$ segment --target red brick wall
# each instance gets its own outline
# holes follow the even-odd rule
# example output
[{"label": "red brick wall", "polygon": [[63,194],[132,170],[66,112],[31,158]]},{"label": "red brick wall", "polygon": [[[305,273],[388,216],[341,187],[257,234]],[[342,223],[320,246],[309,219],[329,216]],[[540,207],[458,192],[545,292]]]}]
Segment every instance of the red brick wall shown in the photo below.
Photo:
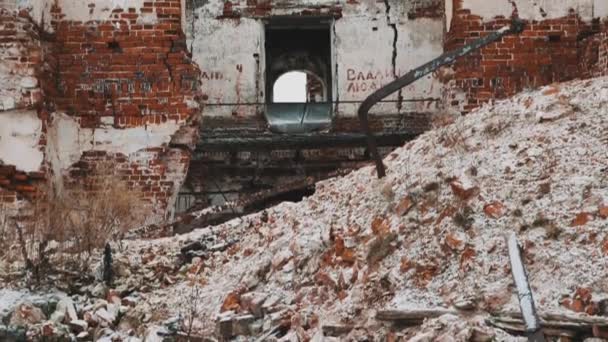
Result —
[{"label": "red brick wall", "polygon": [[[453,98],[451,104],[460,108],[465,113],[492,99],[508,97],[528,87],[536,87],[556,82],[569,80],[580,76],[580,59],[581,39],[591,33],[590,25],[579,18],[574,12],[566,17],[540,21],[527,21],[524,33],[508,36],[464,58],[459,59],[455,64],[455,78],[452,84],[456,92],[465,91],[466,97],[464,103]],[[445,45],[446,51],[456,48],[509,24],[509,19],[499,18],[484,22],[481,17],[471,13],[469,9],[455,8],[450,30],[447,35]]]},{"label": "red brick wall", "polygon": [[[188,55],[184,36],[181,29],[181,15],[180,0],[146,1],[143,8],[115,9],[111,20],[86,24],[64,20],[59,7],[53,8],[54,19],[52,24],[56,31],[56,41],[54,49],[56,79],[46,80],[55,83],[47,85],[54,90],[52,100],[56,109],[81,118],[83,127],[98,127],[102,117],[112,118],[115,127],[129,127],[173,121],[183,122],[193,114],[194,110],[187,107],[186,100],[195,97],[198,83],[198,71]],[[151,25],[138,24],[138,11],[146,13],[155,12],[158,17],[158,23]]]},{"label": "red brick wall", "polygon": [[[82,128],[98,128],[109,122],[114,130],[173,122],[182,125],[195,125],[191,122],[198,110],[187,103],[196,102],[198,93],[199,71],[190,59],[181,26],[181,13],[180,0],[146,1],[142,8],[115,9],[109,20],[89,22],[85,23],[66,20],[60,7],[52,7],[55,38],[51,50],[52,57],[49,61],[44,80],[47,104],[50,111],[64,112],[78,120]],[[185,174],[189,163],[190,153],[187,149],[159,146],[145,149],[129,155],[92,150],[84,153],[80,161],[74,165],[65,176],[65,184],[81,183],[99,165],[113,164],[117,172],[133,189],[143,194],[143,206],[152,203],[157,217],[165,213],[171,197]],[[143,24],[138,21],[140,13],[155,13],[159,20],[153,24]]]}]

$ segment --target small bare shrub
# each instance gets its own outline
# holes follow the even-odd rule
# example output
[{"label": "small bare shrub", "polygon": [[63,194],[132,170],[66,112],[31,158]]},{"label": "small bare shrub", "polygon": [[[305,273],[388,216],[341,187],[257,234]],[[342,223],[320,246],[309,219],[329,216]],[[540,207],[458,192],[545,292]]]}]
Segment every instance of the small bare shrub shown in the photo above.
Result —
[{"label": "small bare shrub", "polygon": [[0,230],[7,229],[14,232],[10,241],[6,241],[18,250],[27,271],[36,283],[40,282],[46,273],[53,272],[75,275],[88,270],[91,257],[96,250],[102,248],[109,242],[121,238],[125,231],[134,225],[138,217],[138,212],[132,209],[142,198],[138,192],[130,190],[125,183],[108,168],[100,168],[89,177],[86,183],[71,186],[63,191],[58,191],[48,184],[39,189],[37,197],[22,214],[19,220],[0,221]]},{"label": "small bare shrub", "polygon": [[191,337],[194,330],[194,324],[196,319],[199,319],[202,312],[202,288],[197,284],[191,284],[189,291],[184,297],[185,301],[182,307],[183,309],[180,313],[182,320],[181,325],[181,330],[185,337],[188,342]]}]

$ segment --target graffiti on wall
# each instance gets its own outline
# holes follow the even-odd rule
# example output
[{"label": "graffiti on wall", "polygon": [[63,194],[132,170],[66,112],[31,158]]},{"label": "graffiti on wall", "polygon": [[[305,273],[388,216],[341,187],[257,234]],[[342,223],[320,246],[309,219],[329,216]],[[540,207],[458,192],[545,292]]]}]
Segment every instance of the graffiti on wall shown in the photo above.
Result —
[{"label": "graffiti on wall", "polygon": [[386,70],[359,70],[352,68],[348,68],[346,74],[347,82],[346,91],[349,93],[366,93],[375,91],[394,79],[402,74],[401,70],[396,70],[396,77],[393,75],[393,71],[388,69]]}]

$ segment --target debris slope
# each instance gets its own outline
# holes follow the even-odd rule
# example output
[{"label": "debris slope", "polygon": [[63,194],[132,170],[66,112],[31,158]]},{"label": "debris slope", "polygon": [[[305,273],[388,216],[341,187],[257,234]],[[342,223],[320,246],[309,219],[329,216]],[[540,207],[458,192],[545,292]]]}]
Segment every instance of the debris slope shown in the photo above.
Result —
[{"label": "debris slope", "polygon": [[[294,336],[305,339],[326,334],[341,338],[399,336],[410,339],[416,332],[439,337],[441,330],[465,340],[479,331],[502,340],[504,333],[486,326],[484,319],[489,313],[518,309],[511,278],[505,235],[515,230],[520,241],[536,302],[540,311],[570,311],[601,315],[603,299],[608,292],[608,119],[608,77],[550,86],[484,107],[451,123],[438,119],[440,126],[393,152],[385,161],[389,176],[378,181],[372,166],[317,184],[316,194],[298,203],[283,203],[266,211],[176,238],[131,243],[127,251],[162,251],[175,257],[185,245],[183,257],[190,262],[182,267],[180,277],[190,278],[190,282],[179,281],[150,293],[149,298],[163,298],[158,304],[173,312],[183,304],[184,296],[193,283],[201,284],[198,329],[202,335],[221,334],[225,337],[243,333],[254,335],[282,324]],[[396,330],[375,318],[379,311],[390,309],[423,309],[456,308],[466,320],[445,318],[434,329]],[[150,309],[143,303],[141,313]],[[240,319],[246,327],[234,323]]]},{"label": "debris slope", "polygon": [[[459,119],[437,118],[437,127],[390,154],[385,160],[388,176],[379,181],[372,165],[343,176],[318,183],[315,194],[297,203],[286,202],[265,211],[175,237],[147,240],[124,240],[113,256],[116,278],[111,290],[92,285],[73,298],[79,327],[104,323],[109,330],[94,336],[144,336],[151,342],[156,335],[180,333],[220,339],[304,341],[359,340],[490,340],[509,341],[519,339],[491,323],[492,314],[519,310],[514,292],[505,237],[516,231],[539,312],[585,317],[607,315],[608,273],[608,77],[553,85],[485,106]],[[404,320],[413,326],[393,325],[394,317],[405,310],[428,314]],[[101,304],[90,297],[106,298]],[[596,329],[586,335],[606,333]]]}]

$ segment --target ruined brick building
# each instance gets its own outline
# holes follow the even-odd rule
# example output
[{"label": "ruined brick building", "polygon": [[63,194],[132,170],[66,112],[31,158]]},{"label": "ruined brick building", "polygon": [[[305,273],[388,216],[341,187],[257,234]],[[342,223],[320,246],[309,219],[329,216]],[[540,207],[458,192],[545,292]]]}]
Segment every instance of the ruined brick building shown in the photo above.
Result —
[{"label": "ruined brick building", "polygon": [[[521,90],[560,81],[608,74],[608,0],[201,0],[0,0],[0,200],[3,210],[25,206],[45,179],[59,189],[82,181],[101,164],[111,164],[116,175],[141,194],[141,204],[148,213],[142,221],[156,222],[196,204],[204,206],[255,195],[269,202],[307,191],[315,181],[341,170],[361,166],[369,158],[355,113],[361,101],[376,89],[418,65],[508,24],[514,14],[525,20],[526,28],[522,34],[509,36],[408,87],[373,108],[370,122],[385,153],[429,128],[434,115],[449,112],[465,113],[492,99],[507,97]],[[309,103],[291,104],[273,103],[274,82],[290,70],[306,72]]]}]

